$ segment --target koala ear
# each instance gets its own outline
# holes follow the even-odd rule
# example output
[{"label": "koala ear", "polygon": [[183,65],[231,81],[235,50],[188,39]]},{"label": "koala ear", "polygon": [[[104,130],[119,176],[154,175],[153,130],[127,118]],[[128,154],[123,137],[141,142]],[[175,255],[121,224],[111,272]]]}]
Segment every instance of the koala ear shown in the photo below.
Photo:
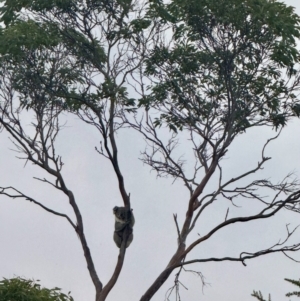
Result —
[{"label": "koala ear", "polygon": [[118,211],[118,207],[116,205],[113,209],[113,213],[116,213]]}]

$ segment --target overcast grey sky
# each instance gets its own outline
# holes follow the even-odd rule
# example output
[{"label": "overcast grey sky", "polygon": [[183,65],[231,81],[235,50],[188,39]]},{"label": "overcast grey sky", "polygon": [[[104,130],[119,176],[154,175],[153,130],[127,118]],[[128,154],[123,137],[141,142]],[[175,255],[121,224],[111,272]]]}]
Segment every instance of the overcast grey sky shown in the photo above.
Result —
[{"label": "overcast grey sky", "polygon": [[[173,220],[173,213],[177,213],[179,222],[183,221],[188,194],[179,181],[172,185],[171,180],[160,179],[137,159],[144,146],[143,140],[136,133],[124,131],[117,136],[120,149],[120,161],[136,218],[134,240],[127,253],[124,268],[116,285],[107,300],[138,300],[167,264],[177,244],[176,230]],[[47,287],[61,287],[64,292],[71,291],[75,301],[94,300],[94,288],[89,276],[79,240],[67,222],[63,219],[48,213],[26,201],[12,200],[0,195],[0,277],[10,278],[16,275],[41,280],[41,284]],[[115,177],[108,161],[98,155],[94,149],[100,139],[95,130],[72,117],[59,136],[57,150],[62,155],[64,164],[63,173],[69,186],[74,192],[83,215],[86,235],[100,279],[106,283],[113,271],[118,253],[112,238],[114,221],[111,209],[116,205],[122,205]],[[275,254],[248,261],[246,268],[240,263],[209,263],[192,266],[196,270],[201,271],[209,285],[202,291],[201,280],[192,274],[183,274],[181,281],[189,290],[182,289],[182,300],[224,301],[250,301],[255,299],[250,296],[254,288],[262,291],[265,296],[272,293],[272,301],[287,300],[285,293],[294,289],[292,285],[285,282],[283,278],[300,279],[300,266],[280,254]],[[218,256],[236,256],[242,251],[254,251],[269,247],[285,235],[285,225],[288,221],[293,227],[300,223],[299,215],[283,212],[272,219],[245,224],[235,224],[219,232],[193,252],[191,258]],[[3,132],[0,135],[0,186],[13,186],[51,207],[73,216],[67,200],[44,183],[34,181],[33,176],[45,177],[44,173],[35,166],[16,159],[7,133]],[[293,120],[283,131],[281,137],[267,148],[266,155],[273,158],[266,165],[260,176],[278,181],[293,170],[300,178],[300,120]],[[256,129],[239,136],[230,149],[223,163],[225,176],[229,178],[245,171],[256,165],[261,155],[261,149],[266,139],[275,135],[270,129]],[[223,203],[213,212],[208,212],[205,219],[199,226],[199,234],[214,223],[214,219],[226,212],[227,204]],[[172,275],[152,300],[156,301],[164,300],[164,295],[173,282],[174,278]],[[285,2],[296,7],[300,15],[300,2],[290,0]],[[294,238],[300,241],[300,229]],[[79,135],[73,136],[74,130]],[[208,189],[214,189],[212,184]],[[300,261],[300,254],[296,255]]]}]

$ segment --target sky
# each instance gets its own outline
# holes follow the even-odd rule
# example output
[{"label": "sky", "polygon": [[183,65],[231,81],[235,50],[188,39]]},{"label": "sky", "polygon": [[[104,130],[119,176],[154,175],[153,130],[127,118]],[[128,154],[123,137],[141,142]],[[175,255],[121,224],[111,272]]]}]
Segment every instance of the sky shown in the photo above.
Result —
[{"label": "sky", "polygon": [[[118,281],[107,300],[138,300],[167,264],[176,247],[177,239],[173,215],[177,212],[179,222],[183,221],[188,195],[181,182],[172,183],[171,179],[157,179],[154,173],[138,159],[140,153],[144,148],[144,142],[138,134],[130,131],[121,131],[118,136],[118,143],[120,150],[120,164],[124,174],[126,187],[131,194],[131,201],[135,216],[134,241],[127,251],[124,266]],[[50,214],[29,202],[9,199],[0,195],[0,277],[10,278],[16,276],[39,280],[42,285],[49,288],[60,287],[65,292],[70,291],[76,301],[94,300],[94,288],[89,276],[81,247],[77,235],[64,219]],[[112,238],[114,223],[112,208],[122,204],[112,166],[94,150],[100,139],[96,131],[72,116],[58,138],[57,150],[62,156],[64,164],[63,174],[69,187],[74,193],[83,216],[85,231],[97,271],[102,282],[106,283],[112,274],[118,253]],[[199,271],[204,275],[207,285],[203,288],[200,278],[189,272],[182,274],[182,300],[225,301],[248,301],[255,300],[251,295],[253,290],[261,290],[265,297],[271,292],[272,301],[289,299],[283,296],[296,288],[282,279],[286,278],[300,279],[300,265],[290,260],[280,253],[249,260],[246,267],[239,263],[228,262],[199,264],[189,268]],[[285,235],[285,225],[289,222],[291,227],[299,224],[299,215],[285,211],[271,219],[245,224],[235,224],[219,232],[192,252],[191,258],[204,258],[214,256],[238,256],[241,251],[254,251],[269,247]],[[7,133],[3,131],[0,135],[0,186],[13,186],[50,207],[73,216],[67,200],[44,183],[36,181],[32,177],[45,177],[44,173],[35,166],[17,159]],[[291,171],[300,177],[300,120],[292,120],[282,133],[280,137],[267,148],[266,155],[272,157],[258,176],[279,181]],[[230,148],[223,163],[224,169],[224,177],[230,178],[243,172],[256,165],[261,155],[261,149],[266,140],[276,134],[269,129],[254,129],[240,135]],[[213,225],[216,219],[226,213],[227,204],[222,204],[213,211],[209,211],[197,230],[200,234]],[[173,284],[173,273],[152,300],[157,301],[164,300],[166,292]],[[284,2],[296,7],[296,12],[300,15],[300,5],[297,0]],[[300,241],[300,230],[295,235],[295,241]],[[294,256],[300,261],[300,253]],[[213,184],[207,188],[213,190]]]}]

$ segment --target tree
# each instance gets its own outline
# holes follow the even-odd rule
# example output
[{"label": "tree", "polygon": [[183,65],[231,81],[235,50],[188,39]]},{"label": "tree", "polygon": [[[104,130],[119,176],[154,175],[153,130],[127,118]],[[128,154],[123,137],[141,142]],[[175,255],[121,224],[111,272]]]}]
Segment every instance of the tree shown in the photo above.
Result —
[{"label": "tree", "polygon": [[73,301],[73,299],[68,293],[68,295],[61,293],[59,288],[55,288],[51,289],[42,288],[39,284],[32,280],[29,280],[18,277],[14,278],[8,279],[3,279],[0,283],[0,301],[5,301],[11,300],[18,301]]},{"label": "tree", "polygon": [[[252,295],[253,296],[257,298],[257,299],[261,301],[265,301],[263,297],[261,292],[254,291]],[[283,280],[287,280],[286,281],[291,283],[299,287],[300,287],[300,281],[288,279],[286,278]],[[290,292],[286,294],[287,297],[294,296],[300,297],[300,292],[294,291],[295,292]],[[271,297],[270,294],[268,300],[271,301]]]},{"label": "tree", "polygon": [[[9,133],[17,151],[23,155],[19,158],[36,165],[48,173],[48,177],[35,179],[46,183],[65,195],[75,215],[75,221],[69,216],[46,206],[13,186],[0,188],[3,196],[28,200],[51,213],[65,218],[79,237],[89,273],[96,290],[96,301],[105,300],[119,278],[125,258],[127,233],[124,238],[113,274],[104,286],[97,273],[84,230],[80,206],[62,173],[63,161],[54,146],[65,116],[76,115],[85,123],[97,129],[102,142],[96,149],[100,156],[110,162],[115,173],[123,203],[127,210],[131,211],[131,200],[120,165],[117,133],[124,129],[135,130],[146,140],[147,146],[142,155],[142,161],[155,171],[159,177],[169,177],[184,183],[189,195],[182,225],[174,214],[179,243],[167,265],[149,287],[140,300],[149,301],[175,269],[177,271],[174,286],[169,292],[179,295],[180,275],[186,265],[205,262],[234,261],[244,264],[246,260],[273,253],[282,253],[292,259],[290,253],[300,250],[300,242],[292,244],[288,241],[295,231],[287,226],[287,236],[273,246],[253,252],[241,252],[239,256],[190,258],[192,250],[224,228],[234,224],[270,218],[283,210],[299,213],[300,191],[298,182],[290,174],[275,184],[270,179],[250,177],[259,171],[270,158],[266,156],[266,147],[280,135],[282,129],[292,117],[300,117],[300,103],[296,94],[299,84],[299,52],[296,47],[299,36],[299,18],[291,8],[279,2],[266,0],[226,1],[191,0],[187,1],[175,0],[166,5],[160,1],[133,2],[128,0],[104,1],[35,1],[3,0],[2,19],[5,24],[1,31],[1,90],[0,125]],[[271,127],[278,132],[264,144],[258,166],[249,166],[249,170],[225,180],[222,162],[232,142],[252,127]],[[222,218],[202,236],[193,236],[207,209],[218,205],[224,199],[230,203]],[[186,162],[178,152],[179,140],[194,154],[194,162]],[[246,207],[238,213],[229,211],[235,204],[235,200],[242,200]],[[32,116],[31,128],[27,129],[22,119],[28,110]],[[208,183],[216,183],[216,189],[207,193]],[[262,197],[269,190],[269,198]],[[253,204],[258,204],[253,213]]]}]

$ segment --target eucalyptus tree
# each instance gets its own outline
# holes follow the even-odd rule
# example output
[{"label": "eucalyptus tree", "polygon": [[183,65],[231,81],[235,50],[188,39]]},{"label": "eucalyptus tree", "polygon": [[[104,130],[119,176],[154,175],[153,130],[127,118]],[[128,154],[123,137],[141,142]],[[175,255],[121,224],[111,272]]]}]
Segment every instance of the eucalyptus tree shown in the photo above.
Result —
[{"label": "eucalyptus tree", "polygon": [[[97,272],[84,231],[80,205],[61,172],[63,166],[62,159],[55,149],[56,138],[61,128],[61,113],[66,112],[76,115],[84,122],[96,128],[101,138],[101,146],[95,150],[111,163],[118,181],[118,188],[126,210],[131,210],[130,192],[125,183],[118,156],[119,148],[116,133],[123,128],[138,131],[148,144],[142,155],[142,160],[160,175],[182,181],[189,193],[185,212],[178,213],[185,218],[181,225],[174,214],[178,238],[178,244],[167,265],[149,287],[140,300],[150,300],[174,270],[178,270],[173,287],[170,291],[179,294],[179,278],[184,266],[196,263],[218,261],[235,261],[244,264],[246,260],[277,252],[287,255],[300,249],[300,243],[290,244],[289,239],[296,229],[287,229],[287,234],[281,243],[253,252],[243,252],[238,256],[191,258],[191,251],[227,226],[270,218],[284,209],[299,213],[300,189],[298,182],[287,175],[279,184],[260,178],[252,180],[248,177],[258,172],[269,159],[265,153],[266,146],[279,136],[281,130],[291,118],[300,116],[300,104],[297,94],[299,83],[299,52],[296,46],[299,36],[299,18],[292,8],[276,1],[264,0],[233,0],[227,1],[205,0],[174,0],[165,4],[161,1],[100,0],[78,1],[7,0],[2,2],[1,13],[3,25],[0,36],[1,66],[1,89],[0,124],[9,133],[21,159],[31,162],[48,172],[49,178],[38,178],[64,194],[75,214],[75,221],[67,215],[46,206],[41,202],[12,186],[0,188],[0,195],[28,200],[49,212],[66,219],[79,237],[90,276],[95,288],[97,301],[105,300],[117,281],[122,269],[126,250],[126,234],[120,249],[115,268],[109,281],[104,285]],[[231,144],[250,128],[259,126],[270,127],[279,132],[266,142],[257,166],[249,166],[249,170],[224,181],[222,162]],[[188,241],[208,210],[224,200],[230,201],[223,218],[201,237]],[[229,210],[235,199],[242,200],[246,206],[258,202],[262,206],[255,214],[245,211],[233,216]],[[187,162],[176,152],[179,141],[194,153],[194,162]],[[33,114],[32,128],[28,132],[21,118],[26,109]],[[213,174],[219,177],[216,189],[206,194],[204,190],[213,179]],[[187,163],[195,167],[192,173],[184,171]],[[262,197],[261,191],[271,190],[268,199]],[[169,138],[165,139],[165,126],[169,129]]]}]

